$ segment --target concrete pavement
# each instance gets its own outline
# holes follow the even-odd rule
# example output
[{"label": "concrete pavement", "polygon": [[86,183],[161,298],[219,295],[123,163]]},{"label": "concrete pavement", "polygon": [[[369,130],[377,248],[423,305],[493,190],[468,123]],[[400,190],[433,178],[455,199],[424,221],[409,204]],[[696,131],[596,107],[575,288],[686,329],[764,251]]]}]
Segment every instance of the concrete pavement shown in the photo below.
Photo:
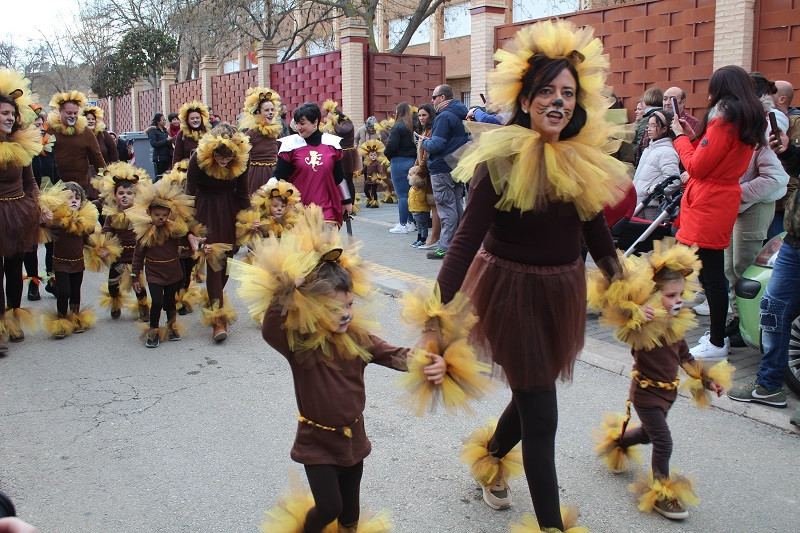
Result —
[{"label": "concrete pavement", "polygon": [[[45,532],[116,532],[139,531],[223,532],[256,531],[264,513],[288,486],[287,471],[302,470],[288,457],[296,426],[296,410],[288,364],[261,340],[257,327],[245,318],[243,303],[233,298],[241,316],[226,342],[215,346],[195,315],[188,315],[189,333],[182,341],[147,350],[138,338],[138,329],[130,316],[113,322],[102,310],[97,328],[58,342],[35,332],[0,361],[0,488],[14,499],[21,516]],[[572,384],[559,387],[560,422],[557,455],[562,501],[579,506],[582,524],[594,531],[792,531],[796,526],[800,438],[777,419],[788,417],[789,411],[734,404],[722,398],[711,411],[700,411],[681,397],[669,415],[675,445],[672,466],[695,478],[702,501],[685,523],[672,523],[659,516],[640,514],[626,488],[633,474],[610,475],[594,457],[590,432],[608,410],[623,410],[628,386],[626,349],[603,340],[590,338]],[[451,415],[441,410],[418,419],[407,412],[390,370],[377,366],[367,370],[366,424],[374,452],[366,459],[361,508],[390,510],[398,532],[501,532],[532,508],[524,478],[511,481],[515,504],[510,510],[497,513],[484,505],[466,467],[458,462],[459,442],[488,417],[499,415],[511,397],[504,387],[474,406],[476,413]],[[434,279],[440,265],[408,246],[414,236],[390,235],[395,206],[363,211],[353,225],[357,238],[364,241],[363,256],[378,265],[373,269],[385,291],[377,297],[384,337],[396,344],[413,344],[415,335],[399,324],[399,304],[393,293],[423,279]],[[85,302],[95,301],[103,274],[87,274],[83,292]],[[34,307],[47,310],[55,301],[47,294]],[[761,412],[776,413],[773,421]]]}]

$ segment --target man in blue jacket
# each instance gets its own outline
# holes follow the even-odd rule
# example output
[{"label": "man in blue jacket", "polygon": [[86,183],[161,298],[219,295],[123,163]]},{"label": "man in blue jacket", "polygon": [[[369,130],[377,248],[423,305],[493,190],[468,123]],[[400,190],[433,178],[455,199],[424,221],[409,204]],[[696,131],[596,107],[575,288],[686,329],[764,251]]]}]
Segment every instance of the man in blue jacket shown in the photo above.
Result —
[{"label": "man in blue jacket", "polygon": [[468,112],[467,107],[460,101],[453,98],[452,88],[445,84],[436,87],[432,94],[432,102],[437,112],[432,126],[431,137],[422,141],[423,147],[428,153],[427,163],[430,174],[436,207],[441,221],[441,230],[438,248],[428,253],[427,257],[431,259],[442,259],[454,236],[463,212],[464,184],[454,182],[451,176],[452,167],[445,161],[447,156],[465,144],[469,139],[463,124]]}]

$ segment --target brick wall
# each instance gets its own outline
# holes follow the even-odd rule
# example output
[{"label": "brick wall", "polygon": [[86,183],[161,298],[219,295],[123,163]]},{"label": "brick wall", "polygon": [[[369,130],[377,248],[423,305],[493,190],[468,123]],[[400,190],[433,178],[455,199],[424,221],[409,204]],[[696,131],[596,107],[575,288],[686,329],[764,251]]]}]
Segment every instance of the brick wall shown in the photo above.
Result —
[{"label": "brick wall", "polygon": [[[708,79],[714,70],[715,0],[644,0],[616,6],[573,13],[562,17],[580,26],[587,25],[594,27],[596,36],[600,37],[611,62],[611,71],[607,82],[618,96],[622,97],[632,119],[636,102],[646,88],[657,87],[665,89],[673,85],[679,86],[687,92],[687,111],[698,116],[705,108],[708,92]],[[495,45],[500,48],[523,26],[535,21],[499,26],[495,32]]]},{"label": "brick wall", "polygon": [[139,118],[138,131],[144,131],[151,124],[155,113],[154,102],[153,103],[154,89],[148,89],[138,93]]},{"label": "brick wall", "polygon": [[170,113],[177,113],[184,104],[193,100],[202,101],[202,95],[200,78],[173,84],[170,87]]},{"label": "brick wall", "polygon": [[271,87],[278,92],[286,106],[290,117],[294,109],[303,103],[309,101],[316,102],[321,105],[324,100],[330,98],[341,103],[342,89],[342,72],[341,55],[339,51],[333,51],[328,53],[272,64],[270,68]]},{"label": "brick wall", "polygon": [[213,112],[221,117],[222,121],[228,122],[235,125],[237,116],[242,112],[246,90],[251,87],[255,87],[257,83],[257,68],[250,69],[216,76],[212,76],[212,102]]},{"label": "brick wall", "polygon": [[369,87],[368,115],[374,115],[380,120],[392,115],[398,103],[404,101],[412,105],[419,105],[430,102],[432,89],[443,82],[445,78],[445,58],[436,56],[382,53],[369,53],[369,69],[367,74]]},{"label": "brick wall", "polygon": [[120,134],[124,132],[129,132],[136,131],[133,124],[132,98],[130,93],[129,93],[121,97],[114,99],[115,123],[116,132]]},{"label": "brick wall", "polygon": [[753,66],[754,70],[762,72],[768,79],[789,81],[795,89],[794,106],[798,106],[800,99],[800,0],[759,0],[756,4],[755,34]]}]

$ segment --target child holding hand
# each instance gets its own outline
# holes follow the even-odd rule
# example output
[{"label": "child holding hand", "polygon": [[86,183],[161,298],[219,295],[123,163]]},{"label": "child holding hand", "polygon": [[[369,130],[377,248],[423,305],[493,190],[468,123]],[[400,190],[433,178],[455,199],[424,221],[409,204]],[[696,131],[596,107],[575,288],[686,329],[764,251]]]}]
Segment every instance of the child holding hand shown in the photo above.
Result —
[{"label": "child holding hand", "polygon": [[[710,405],[706,390],[720,396],[730,384],[733,368],[724,361],[710,368],[704,367],[702,360],[695,360],[684,337],[687,330],[696,324],[691,310],[682,306],[684,297],[693,293],[701,264],[695,253],[696,249],[667,240],[654,242],[654,251],[640,259],[626,258],[623,277],[609,285],[596,275],[590,283],[590,305],[603,308],[604,314],[600,321],[607,325],[617,325],[616,338],[632,345],[633,367],[626,415],[608,415],[602,430],[596,433],[597,445],[595,449],[614,473],[624,471],[638,444],[653,444],[651,476],[630,486],[630,491],[640,493],[640,510],[657,512],[670,519],[681,520],[689,517],[685,504],[695,504],[699,501],[689,480],[670,473],[669,465],[673,444],[670,429],[666,421],[667,414],[677,396],[680,380],[677,373],[682,367],[690,378],[681,388],[689,388],[696,404],[702,407]],[[632,404],[640,420],[641,426],[628,427]]]},{"label": "child holding hand", "polygon": [[[343,250],[338,232],[324,223],[320,212],[313,223],[304,223],[287,232],[279,239],[272,237],[256,244],[252,266],[234,260],[231,275],[241,281],[240,295],[249,302],[251,311],[260,306],[265,313],[262,325],[262,334],[267,343],[287,359],[292,372],[298,409],[296,438],[291,453],[292,459],[303,464],[313,497],[304,496],[298,502],[285,497],[262,526],[262,531],[299,531],[317,533],[338,522],[338,532],[354,532],[369,520],[360,517],[359,494],[364,460],[371,450],[364,423],[365,394],[364,369],[370,362],[405,372],[410,349],[391,345],[367,330],[371,323],[354,306],[355,295],[368,291],[365,268],[353,250]],[[429,381],[439,385],[444,378],[446,366],[442,356],[427,353],[430,363],[424,370]],[[379,514],[372,522],[370,531],[389,531],[388,520]],[[302,232],[311,227],[311,234]]]}]

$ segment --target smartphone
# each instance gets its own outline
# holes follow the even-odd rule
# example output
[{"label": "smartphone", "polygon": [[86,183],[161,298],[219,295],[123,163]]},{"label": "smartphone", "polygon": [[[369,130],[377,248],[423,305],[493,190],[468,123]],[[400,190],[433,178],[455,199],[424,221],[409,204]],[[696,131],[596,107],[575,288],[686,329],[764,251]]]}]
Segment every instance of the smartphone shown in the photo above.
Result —
[{"label": "smartphone", "polygon": [[670,97],[670,99],[673,111],[673,115],[679,115],[680,113],[678,102],[677,98],[673,96],[674,97]]},{"label": "smartphone", "polygon": [[479,93],[479,95],[484,105],[486,104],[486,99],[483,93]]},{"label": "smartphone", "polygon": [[777,147],[780,148],[782,144],[780,136],[780,130],[777,124],[776,117],[775,113],[771,110],[768,115],[769,115],[769,120],[771,129],[771,133],[774,134],[777,139]]},{"label": "smartphone", "polygon": [[423,137],[417,132],[413,132],[414,137],[417,139],[422,139]]}]

